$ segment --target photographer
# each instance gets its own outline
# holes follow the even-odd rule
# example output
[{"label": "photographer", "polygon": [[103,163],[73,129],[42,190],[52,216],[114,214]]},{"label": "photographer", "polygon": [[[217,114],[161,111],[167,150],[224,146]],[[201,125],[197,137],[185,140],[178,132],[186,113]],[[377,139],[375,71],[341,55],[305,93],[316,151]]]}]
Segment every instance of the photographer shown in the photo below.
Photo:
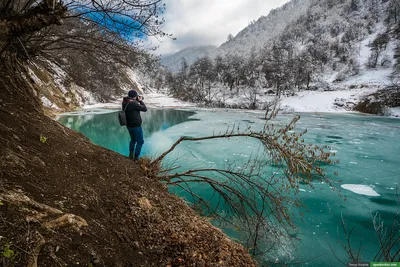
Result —
[{"label": "photographer", "polygon": [[142,146],[144,143],[142,127],[141,128],[142,120],[140,114],[141,111],[146,113],[147,109],[143,101],[143,97],[138,95],[138,93],[134,90],[130,90],[128,93],[128,97],[124,97],[122,104],[122,109],[125,110],[127,123],[127,128],[130,135],[131,139],[129,146],[129,158],[134,159],[136,162],[139,158]]}]

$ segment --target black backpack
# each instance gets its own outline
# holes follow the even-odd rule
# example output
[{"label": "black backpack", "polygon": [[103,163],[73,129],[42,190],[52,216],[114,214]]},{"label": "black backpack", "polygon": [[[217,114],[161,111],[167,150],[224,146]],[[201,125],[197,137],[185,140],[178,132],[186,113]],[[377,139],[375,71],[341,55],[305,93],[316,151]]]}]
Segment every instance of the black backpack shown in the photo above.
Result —
[{"label": "black backpack", "polygon": [[122,111],[119,111],[118,116],[119,122],[121,126],[125,126],[127,125],[126,112],[125,114],[126,109],[128,106],[130,102],[128,102],[125,107]]}]

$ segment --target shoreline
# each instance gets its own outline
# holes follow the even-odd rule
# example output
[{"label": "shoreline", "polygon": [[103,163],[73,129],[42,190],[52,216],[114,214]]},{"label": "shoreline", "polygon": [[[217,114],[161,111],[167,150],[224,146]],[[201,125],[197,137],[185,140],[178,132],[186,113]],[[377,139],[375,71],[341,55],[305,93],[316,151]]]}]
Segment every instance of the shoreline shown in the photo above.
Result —
[{"label": "shoreline", "polygon": [[[374,114],[363,113],[356,111],[349,110],[339,107],[334,104],[339,94],[343,94],[343,91],[330,91],[326,92],[304,91],[300,91],[297,96],[284,97],[280,99],[280,109],[279,114],[311,113],[320,114],[326,113],[329,114],[354,114],[370,116],[374,116],[382,118],[400,118],[400,107],[389,109],[394,111],[393,115],[381,116]],[[226,108],[202,107],[193,103],[182,101],[167,95],[159,93],[150,93],[145,95],[146,97],[145,102],[148,108],[171,109],[195,109],[207,111],[219,111],[217,110],[261,113],[266,111],[262,109],[256,109]],[[75,111],[62,113],[55,112],[55,116],[68,115],[96,114],[95,110],[109,110],[112,112],[121,109],[120,101],[113,101],[115,102],[102,103],[98,103],[86,105]],[[345,101],[349,101],[354,100],[354,92],[346,91],[346,95],[352,95],[352,99],[341,98]],[[262,100],[266,100],[269,96],[268,96]]]}]

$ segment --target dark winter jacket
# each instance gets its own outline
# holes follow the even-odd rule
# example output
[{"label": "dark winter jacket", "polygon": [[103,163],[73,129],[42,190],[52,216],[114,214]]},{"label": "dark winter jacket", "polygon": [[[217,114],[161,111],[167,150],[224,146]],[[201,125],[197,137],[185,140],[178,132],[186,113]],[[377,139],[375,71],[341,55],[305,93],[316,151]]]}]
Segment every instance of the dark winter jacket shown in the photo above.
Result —
[{"label": "dark winter jacket", "polygon": [[[125,110],[127,122],[127,127],[137,127],[141,126],[142,122],[141,116],[140,115],[140,111],[145,112],[147,111],[146,105],[141,100],[140,102],[132,98],[126,97],[124,97],[123,100],[122,105],[122,109]],[[125,106],[128,105],[127,107]]]}]

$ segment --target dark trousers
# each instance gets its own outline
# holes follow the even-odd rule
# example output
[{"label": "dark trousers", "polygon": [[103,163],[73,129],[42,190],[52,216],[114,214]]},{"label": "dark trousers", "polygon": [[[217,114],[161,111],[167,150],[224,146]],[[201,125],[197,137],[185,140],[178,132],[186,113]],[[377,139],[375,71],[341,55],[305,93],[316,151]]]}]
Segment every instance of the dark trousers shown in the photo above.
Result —
[{"label": "dark trousers", "polygon": [[127,127],[128,130],[130,135],[131,139],[129,146],[129,151],[133,153],[134,152],[135,159],[136,158],[138,158],[140,154],[142,146],[143,146],[144,142],[143,135],[143,131],[141,126],[137,127]]}]

